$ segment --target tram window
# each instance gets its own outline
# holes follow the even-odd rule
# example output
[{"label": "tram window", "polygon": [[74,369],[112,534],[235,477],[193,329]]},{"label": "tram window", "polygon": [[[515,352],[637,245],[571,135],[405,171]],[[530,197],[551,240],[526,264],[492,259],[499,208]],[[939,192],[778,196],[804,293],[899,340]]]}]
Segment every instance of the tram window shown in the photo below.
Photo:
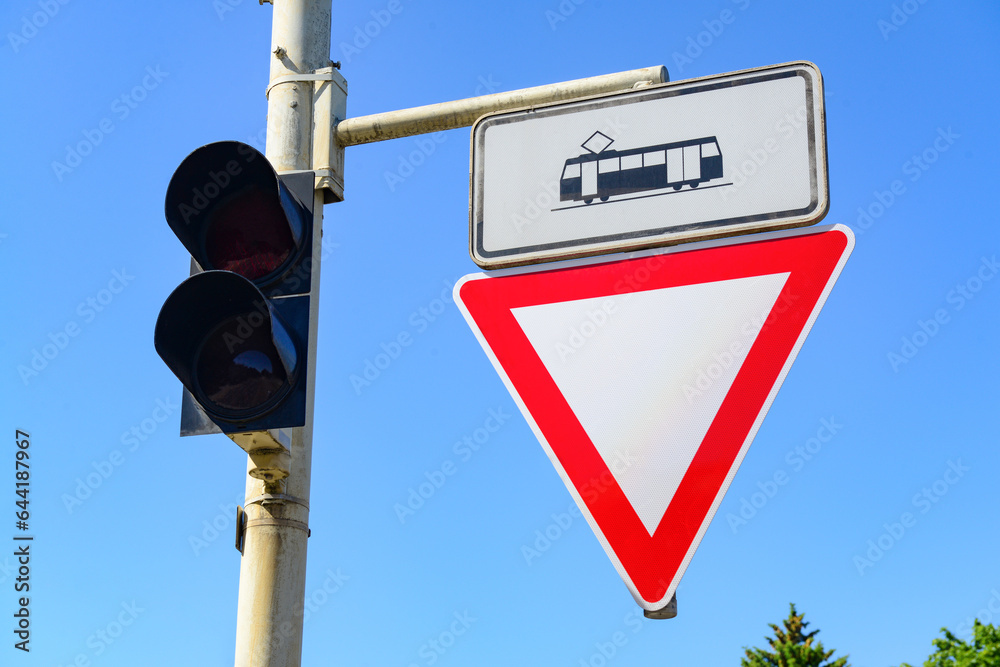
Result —
[{"label": "tram window", "polygon": [[598,169],[599,173],[605,173],[619,171],[619,160],[616,156],[616,158],[605,159],[599,160],[599,167]]},{"label": "tram window", "polygon": [[621,156],[621,169],[624,170],[638,168],[642,167],[642,154],[635,154],[633,155]]},{"label": "tram window", "polygon": [[665,163],[665,151],[657,151],[643,154],[644,165],[647,166],[659,165]]},{"label": "tram window", "polygon": [[701,157],[710,157],[719,155],[720,153],[717,143],[713,142],[702,144],[701,149]]},{"label": "tram window", "polygon": [[564,179],[573,178],[579,178],[581,174],[580,163],[574,164],[567,164],[565,167],[562,178]]}]

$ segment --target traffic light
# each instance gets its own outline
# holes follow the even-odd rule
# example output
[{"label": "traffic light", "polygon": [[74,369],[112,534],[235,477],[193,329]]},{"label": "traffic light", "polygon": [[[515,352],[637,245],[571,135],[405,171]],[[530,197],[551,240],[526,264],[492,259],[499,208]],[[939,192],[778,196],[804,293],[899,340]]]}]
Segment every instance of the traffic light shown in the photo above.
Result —
[{"label": "traffic light", "polygon": [[230,141],[208,144],[194,151],[178,166],[167,189],[165,211],[168,224],[193,258],[192,273],[166,300],[156,321],[154,348],[186,389],[182,410],[182,436],[221,431],[229,435],[305,425],[313,235],[313,171],[278,175],[262,153],[245,144]]}]

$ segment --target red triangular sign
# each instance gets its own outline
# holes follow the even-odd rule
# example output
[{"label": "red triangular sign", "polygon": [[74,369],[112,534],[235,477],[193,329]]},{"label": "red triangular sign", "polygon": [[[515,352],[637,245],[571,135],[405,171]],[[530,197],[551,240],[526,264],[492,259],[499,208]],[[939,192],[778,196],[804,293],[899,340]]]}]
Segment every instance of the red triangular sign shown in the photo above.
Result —
[{"label": "red triangular sign", "polygon": [[611,261],[605,257],[561,265],[466,276],[455,287],[456,302],[637,602],[649,612],[666,607],[794,359],[854,245],[853,233],[845,226],[835,225],[733,238],[641,252]]}]

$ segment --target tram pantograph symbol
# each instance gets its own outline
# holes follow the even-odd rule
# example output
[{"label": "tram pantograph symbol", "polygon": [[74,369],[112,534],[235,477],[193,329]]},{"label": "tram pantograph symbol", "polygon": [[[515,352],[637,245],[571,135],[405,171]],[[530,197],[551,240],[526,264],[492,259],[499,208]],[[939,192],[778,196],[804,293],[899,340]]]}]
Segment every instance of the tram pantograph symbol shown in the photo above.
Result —
[{"label": "tram pantograph symbol", "polygon": [[[582,146],[588,152],[565,161],[560,180],[560,201],[581,201],[590,205],[596,198],[605,203],[613,196],[640,193],[668,188],[678,191],[685,186],[693,188],[723,176],[723,160],[717,139],[713,136],[618,151],[608,149],[614,140],[597,130]],[[604,145],[600,150],[593,150],[597,145]]]},{"label": "tram pantograph symbol", "polygon": [[813,63],[799,62],[653,86],[608,95],[485,116],[473,126],[470,201],[470,254],[479,267],[495,269],[813,224],[824,218],[829,206],[822,76]]}]

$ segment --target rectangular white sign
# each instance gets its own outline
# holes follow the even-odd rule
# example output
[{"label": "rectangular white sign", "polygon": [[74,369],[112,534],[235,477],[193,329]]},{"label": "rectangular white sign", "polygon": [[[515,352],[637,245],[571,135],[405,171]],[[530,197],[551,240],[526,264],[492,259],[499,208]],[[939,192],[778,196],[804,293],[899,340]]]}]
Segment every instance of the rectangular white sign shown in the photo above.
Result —
[{"label": "rectangular white sign", "polygon": [[470,252],[478,266],[492,269],[813,224],[824,218],[829,206],[822,76],[813,63],[798,62],[666,84],[532,109],[486,115],[473,126],[470,222]]}]

